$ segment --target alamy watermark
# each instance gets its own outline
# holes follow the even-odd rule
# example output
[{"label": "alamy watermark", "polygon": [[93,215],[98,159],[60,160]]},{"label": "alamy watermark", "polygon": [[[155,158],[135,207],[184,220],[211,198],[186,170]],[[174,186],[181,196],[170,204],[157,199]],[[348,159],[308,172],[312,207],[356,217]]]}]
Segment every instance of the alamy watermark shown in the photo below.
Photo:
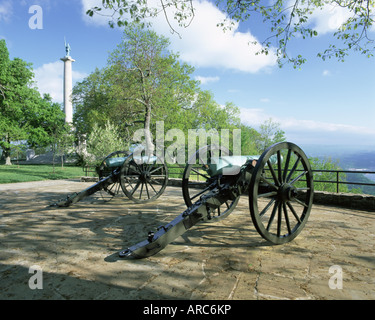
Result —
[{"label": "alamy watermark", "polygon": [[339,290],[343,289],[343,272],[342,267],[337,265],[334,265],[329,268],[329,274],[333,274],[330,278],[328,284],[330,289],[334,290],[339,289]]},{"label": "alamy watermark", "polygon": [[31,290],[37,290],[35,289],[42,290],[43,288],[43,272],[41,267],[37,265],[34,265],[29,268],[29,273],[32,274],[33,274],[30,278],[28,282],[28,285]]},{"label": "alamy watermark", "polygon": [[[217,157],[225,155],[231,155],[229,150],[233,150],[231,154],[237,156],[241,155],[241,129],[232,129],[232,144],[230,144],[230,134],[231,130],[227,129],[221,129],[220,132],[216,129],[204,130],[206,129],[189,129],[187,138],[182,130],[174,128],[164,132],[164,121],[156,121],[155,139],[150,131],[145,129],[140,129],[136,130],[133,136],[133,141],[147,148],[145,151],[141,149],[135,150],[134,154],[140,156],[142,152],[147,154],[156,155],[159,161],[169,164],[195,164],[198,159],[200,163],[206,163],[208,154],[205,148],[209,144],[217,147],[210,150],[210,157]],[[171,142],[168,147],[165,147],[167,142]],[[186,156],[186,150],[188,154],[189,159]],[[149,145],[146,141],[150,141]],[[186,149],[186,142],[188,144]],[[151,142],[155,141],[155,144]]]},{"label": "alamy watermark", "polygon": [[33,14],[32,15],[29,20],[28,24],[30,29],[34,30],[39,29],[39,30],[43,29],[43,10],[41,6],[37,5],[33,5],[29,7],[29,14]]}]

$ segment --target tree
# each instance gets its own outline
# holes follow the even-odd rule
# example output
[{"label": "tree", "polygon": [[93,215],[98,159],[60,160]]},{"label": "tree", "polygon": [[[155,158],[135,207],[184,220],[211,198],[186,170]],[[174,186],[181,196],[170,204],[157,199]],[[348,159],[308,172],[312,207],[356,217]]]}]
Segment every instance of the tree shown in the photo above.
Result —
[{"label": "tree", "polygon": [[115,109],[115,99],[112,99],[110,95],[111,89],[111,80],[109,77],[108,67],[100,70],[96,68],[94,72],[92,73],[81,82],[79,82],[73,87],[72,101],[75,109],[73,121],[75,129],[79,135],[88,136],[91,132],[94,125],[96,125],[104,128],[108,120],[119,125],[123,120],[123,113]]},{"label": "tree", "polygon": [[129,147],[125,141],[119,136],[119,132],[118,128],[114,125],[107,121],[104,128],[100,127],[99,125],[95,124],[90,135],[87,140],[87,153],[83,154],[83,159],[85,163],[92,166],[96,166],[100,164],[106,156],[115,151],[122,151]]},{"label": "tree", "polygon": [[[331,10],[337,8],[342,9],[344,19],[337,27],[333,35],[334,39],[329,47],[317,55],[325,59],[334,56],[341,60],[352,50],[358,51],[368,56],[372,56],[375,49],[373,40],[369,38],[368,33],[374,22],[375,0],[279,0],[270,2],[263,0],[215,0],[217,7],[226,15],[227,19],[219,24],[224,30],[231,27],[236,23],[246,21],[258,13],[263,19],[263,26],[267,28],[268,35],[262,43],[263,46],[260,53],[268,54],[275,47],[280,67],[286,62],[290,62],[296,67],[304,63],[306,59],[300,55],[290,56],[287,49],[292,38],[302,37],[304,39],[318,36],[318,31],[311,26],[311,16],[322,10]],[[187,27],[193,18],[196,10],[193,1],[179,0],[161,0],[157,2],[144,0],[102,0],[102,7],[94,7],[87,11],[87,15],[102,14],[105,8],[111,12],[112,19],[109,23],[111,27],[127,25],[131,21],[141,21],[145,22],[147,18],[163,13],[173,32],[177,32],[168,21],[177,20],[180,26]],[[334,43],[337,38],[339,45]]]},{"label": "tree", "polygon": [[[320,182],[321,181],[336,181],[337,177],[335,172],[328,172],[331,170],[335,171],[336,170],[343,170],[339,166],[337,162],[334,161],[330,158],[324,159],[320,159],[316,157],[311,157],[313,158],[309,158],[311,165],[312,170],[324,170],[321,172],[314,173],[314,189],[317,191],[336,192],[336,184],[332,183]],[[348,192],[348,187],[344,184],[340,184],[340,192]],[[346,174],[340,174],[339,181],[344,183],[346,180]]]},{"label": "tree", "polygon": [[158,35],[153,30],[146,30],[137,25],[132,25],[125,30],[123,40],[111,54],[108,60],[108,64],[103,70],[97,70],[83,81],[75,86],[73,90],[73,101],[75,108],[74,124],[79,132],[88,136],[91,132],[94,123],[103,128],[108,120],[118,128],[121,137],[128,141],[133,137],[136,130],[142,128],[145,132],[145,140],[148,150],[152,152],[153,142],[150,132],[154,130],[156,121],[164,121],[169,124],[171,118],[182,110],[190,108],[196,94],[198,82],[192,79],[191,75],[194,69],[187,64],[178,61],[178,54],[170,52],[168,39]]},{"label": "tree", "polygon": [[9,60],[9,53],[4,40],[0,41],[0,102],[5,99],[5,93],[4,93],[6,89],[4,85],[6,81],[7,77],[8,68]]},{"label": "tree", "polygon": [[5,40],[0,40],[0,81],[5,89],[2,95],[0,95],[0,146],[3,150],[3,155],[7,165],[11,165],[10,155],[13,142],[23,140],[27,141],[30,147],[45,146],[49,144],[51,140],[51,125],[55,123],[64,121],[64,114],[61,110],[59,105],[52,103],[51,98],[46,94],[43,98],[33,84],[32,80],[34,76],[30,64],[18,58],[11,60],[9,58],[9,53],[6,46]]},{"label": "tree", "polygon": [[285,141],[285,133],[284,131],[280,129],[280,123],[276,122],[274,122],[271,118],[267,120],[262,124],[261,124],[259,133],[260,134],[255,137],[255,144],[257,149],[260,154],[264,152],[267,148],[276,143]]},{"label": "tree", "polygon": [[110,71],[115,79],[112,93],[114,93],[117,99],[122,102],[127,102],[133,115],[138,114],[138,118],[137,122],[143,123],[145,138],[145,146],[148,153],[153,153],[153,143],[150,131],[152,114],[153,110],[157,111],[159,108],[159,115],[168,113],[173,106],[181,106],[184,102],[189,101],[188,97],[193,95],[196,82],[191,80],[190,76],[193,71],[192,67],[178,61],[178,55],[171,52],[167,49],[170,43],[168,39],[162,36],[157,35],[153,30],[141,28],[138,24],[135,24],[125,29],[123,41],[119,44],[116,50],[110,55]]},{"label": "tree", "polygon": [[53,173],[55,173],[55,157],[60,155],[61,159],[61,169],[64,165],[64,156],[66,156],[73,151],[73,148],[75,140],[75,136],[71,124],[62,122],[62,119],[57,119],[57,121],[52,122],[49,127],[51,148],[53,153]]},{"label": "tree", "polygon": [[259,141],[260,137],[260,135],[258,131],[253,128],[250,127],[243,124],[242,123],[240,127],[241,131],[241,154],[244,155],[258,155],[260,154],[257,148],[257,141]]}]

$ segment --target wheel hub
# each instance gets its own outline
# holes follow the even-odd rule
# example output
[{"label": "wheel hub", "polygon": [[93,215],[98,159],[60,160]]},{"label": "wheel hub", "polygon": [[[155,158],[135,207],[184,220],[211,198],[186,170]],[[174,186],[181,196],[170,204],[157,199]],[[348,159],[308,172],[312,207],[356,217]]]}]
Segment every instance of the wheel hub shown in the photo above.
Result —
[{"label": "wheel hub", "polygon": [[139,177],[142,182],[145,182],[149,180],[151,175],[150,174],[148,171],[143,171],[140,175],[140,177]]},{"label": "wheel hub", "polygon": [[295,186],[288,184],[283,184],[279,189],[278,194],[278,198],[283,201],[290,201],[292,200],[298,196],[298,192]]}]

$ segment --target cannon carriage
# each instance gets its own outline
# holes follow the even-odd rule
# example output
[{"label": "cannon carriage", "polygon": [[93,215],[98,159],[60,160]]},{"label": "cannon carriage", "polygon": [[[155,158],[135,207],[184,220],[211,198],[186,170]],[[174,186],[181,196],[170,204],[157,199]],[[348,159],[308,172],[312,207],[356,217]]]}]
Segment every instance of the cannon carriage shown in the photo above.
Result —
[{"label": "cannon carriage", "polygon": [[287,142],[281,142],[270,147],[260,156],[232,156],[225,148],[213,146],[207,146],[197,151],[190,159],[185,168],[182,181],[182,193],[187,209],[167,225],[160,226],[154,231],[150,231],[145,240],[119,252],[120,258],[145,258],[155,254],[196,224],[202,222],[212,222],[225,218],[234,211],[242,194],[248,196],[250,214],[255,228],[262,237],[273,244],[279,245],[293,240],[303,229],[308,219],[312,207],[314,190],[312,172],[309,161],[304,152],[295,144]]},{"label": "cannon carriage", "polygon": [[122,191],[129,199],[136,203],[145,203],[153,201],[160,197],[163,193],[168,183],[168,168],[157,156],[149,156],[140,151],[136,151],[130,154],[124,151],[115,151],[104,158],[100,165],[96,168],[99,178],[98,182],[81,192],[72,194],[52,205],[59,207],[68,207],[97,192],[101,193],[102,198],[106,201],[110,200]]},{"label": "cannon carriage", "polygon": [[[250,216],[257,231],[265,240],[277,245],[292,241],[303,229],[308,219],[312,207],[314,190],[312,172],[309,161],[304,152],[295,144],[288,142],[282,142],[269,147],[261,156],[234,156],[225,148],[212,145],[201,148],[192,155],[185,167],[182,180],[182,193],[187,209],[172,221],[149,232],[145,240],[119,252],[120,258],[144,258],[156,254],[178,237],[197,224],[203,222],[214,222],[225,218],[234,211],[239,201],[240,196],[244,195],[248,197]],[[157,156],[148,156],[136,152],[129,155],[122,151],[116,151],[107,156],[98,168],[99,182],[84,190],[58,202],[53,206],[67,207],[98,191],[108,200],[117,195],[121,189],[128,198],[137,203],[144,203],[156,200],[162,195],[168,183],[168,168]]]}]

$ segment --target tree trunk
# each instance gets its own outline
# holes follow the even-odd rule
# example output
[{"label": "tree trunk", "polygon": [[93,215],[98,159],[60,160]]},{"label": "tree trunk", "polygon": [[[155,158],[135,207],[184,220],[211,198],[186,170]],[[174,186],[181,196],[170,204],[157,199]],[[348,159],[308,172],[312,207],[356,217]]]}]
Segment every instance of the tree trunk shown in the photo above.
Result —
[{"label": "tree trunk", "polygon": [[5,165],[10,166],[12,165],[10,155],[10,149],[6,149],[8,150],[4,150],[5,164]]},{"label": "tree trunk", "polygon": [[150,129],[151,119],[151,107],[149,103],[148,103],[146,107],[145,123],[144,128],[145,129],[146,155],[149,156],[153,155],[155,147],[154,146],[152,137]]},{"label": "tree trunk", "polygon": [[[3,150],[3,156],[5,159],[5,165],[10,166],[12,165],[11,160],[10,153],[11,155],[11,148],[9,147],[4,147]],[[7,137],[6,137],[8,145],[10,146],[10,139],[8,134]]]}]

